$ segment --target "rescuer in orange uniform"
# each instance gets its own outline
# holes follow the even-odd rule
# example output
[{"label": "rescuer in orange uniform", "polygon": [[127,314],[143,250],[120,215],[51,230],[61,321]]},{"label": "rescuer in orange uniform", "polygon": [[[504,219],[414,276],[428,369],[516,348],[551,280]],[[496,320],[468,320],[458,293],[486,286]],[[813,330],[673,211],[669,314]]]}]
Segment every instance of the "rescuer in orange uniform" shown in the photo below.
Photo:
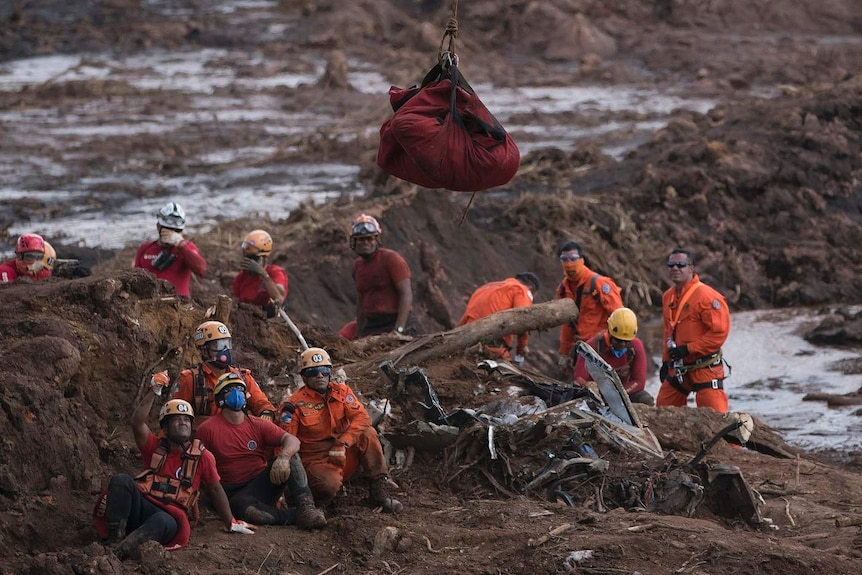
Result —
[{"label": "rescuer in orange uniform", "polygon": [[231,335],[226,325],[217,321],[206,321],[197,328],[194,337],[194,342],[201,355],[202,362],[195,367],[181,372],[173,398],[185,400],[192,404],[199,422],[221,410],[215,402],[213,390],[220,376],[230,372],[237,374],[245,382],[248,410],[253,415],[275,422],[275,407],[261,389],[253,377],[250,370],[233,366],[231,355]]},{"label": "rescuer in orange uniform", "polygon": [[556,291],[556,299],[570,298],[575,301],[579,311],[576,324],[568,323],[561,326],[558,364],[562,375],[571,377],[573,364],[572,350],[577,342],[589,340],[606,328],[608,318],[613,311],[623,306],[620,289],[612,279],[594,272],[586,266],[582,245],[575,241],[569,241],[559,249],[558,254],[563,270],[564,276]]},{"label": "rescuer in orange uniform", "polygon": [[[513,277],[500,281],[487,283],[476,289],[469,299],[466,309],[458,324],[462,326],[501,311],[522,307],[528,307],[532,305],[534,295],[540,288],[540,283],[537,277],[529,272],[521,272]],[[511,359],[510,352],[514,338],[514,334],[509,334],[485,345],[485,350],[493,356],[507,360]],[[514,362],[518,365],[523,364],[525,356],[528,350],[529,331],[518,335]]]},{"label": "rescuer in orange uniform", "polygon": [[664,333],[663,363],[660,373],[662,383],[656,402],[656,406],[685,406],[689,393],[695,393],[695,400],[698,407],[710,407],[721,413],[728,412],[728,399],[723,387],[725,373],[721,347],[727,339],[730,329],[730,314],[725,298],[714,289],[701,282],[694,270],[694,258],[688,250],[675,249],[668,258],[667,264],[673,286],[663,293],[662,302]]},{"label": "rescuer in orange uniform", "polygon": [[327,352],[321,348],[309,348],[302,353],[300,359],[300,374],[305,385],[292,395],[281,408],[281,426],[301,441],[300,456],[308,477],[308,483],[317,502],[322,505],[332,500],[341,489],[344,481],[349,480],[361,466],[370,481],[370,498],[377,505],[382,506],[384,511],[397,513],[403,509],[402,503],[388,496],[386,488],[388,473],[385,457],[376,430],[372,427],[370,417],[354,391],[348,385],[330,380],[332,363]]}]

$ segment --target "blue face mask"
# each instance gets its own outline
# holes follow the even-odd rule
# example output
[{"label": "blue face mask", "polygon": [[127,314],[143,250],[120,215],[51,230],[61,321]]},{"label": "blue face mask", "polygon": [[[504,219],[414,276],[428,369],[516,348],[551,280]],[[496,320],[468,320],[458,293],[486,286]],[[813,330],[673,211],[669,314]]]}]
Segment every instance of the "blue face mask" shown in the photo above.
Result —
[{"label": "blue face mask", "polygon": [[231,354],[230,348],[218,351],[212,361],[221,369],[227,369],[231,364],[232,359]]},{"label": "blue face mask", "polygon": [[619,358],[621,358],[626,353],[627,349],[625,348],[619,350],[611,347],[611,351],[614,357]]},{"label": "blue face mask", "polygon": [[240,411],[246,406],[246,397],[244,391],[238,386],[231,388],[226,394],[224,400],[224,406],[228,409],[234,411]]}]

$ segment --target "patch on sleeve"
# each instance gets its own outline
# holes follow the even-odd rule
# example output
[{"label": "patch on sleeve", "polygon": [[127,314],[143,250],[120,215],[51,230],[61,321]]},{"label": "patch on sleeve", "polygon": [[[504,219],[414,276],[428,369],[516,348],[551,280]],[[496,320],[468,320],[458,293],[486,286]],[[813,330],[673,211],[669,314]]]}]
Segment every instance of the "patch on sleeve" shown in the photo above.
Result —
[{"label": "patch on sleeve", "polygon": [[602,293],[605,294],[609,294],[611,291],[611,286],[608,284],[604,284],[601,289]]},{"label": "patch on sleeve", "polygon": [[355,397],[353,395],[349,394],[346,397],[345,401],[348,403],[352,403],[355,401]]},{"label": "patch on sleeve", "polygon": [[721,306],[720,302],[716,299],[712,301],[712,307],[717,310],[721,308]]}]

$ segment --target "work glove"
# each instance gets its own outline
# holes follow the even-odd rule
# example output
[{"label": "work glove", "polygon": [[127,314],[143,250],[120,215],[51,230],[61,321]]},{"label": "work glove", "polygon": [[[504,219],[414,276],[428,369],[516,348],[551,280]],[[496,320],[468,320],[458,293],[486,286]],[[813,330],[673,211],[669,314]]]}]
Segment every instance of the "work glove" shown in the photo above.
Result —
[{"label": "work glove", "polygon": [[661,382],[667,381],[669,373],[669,369],[670,365],[668,362],[665,362],[661,365],[659,373],[659,377]]},{"label": "work glove", "polygon": [[338,444],[331,447],[328,455],[328,459],[329,463],[337,467],[341,468],[345,467],[346,463],[346,449],[344,445]]},{"label": "work glove", "polygon": [[669,356],[672,361],[677,361],[681,360],[689,354],[687,345],[679,345],[676,347],[668,349]]},{"label": "work glove", "polygon": [[268,274],[265,268],[262,264],[255,260],[248,258],[243,258],[240,263],[240,267],[247,272],[264,278],[268,276]]},{"label": "work glove", "polygon": [[523,355],[517,354],[514,357],[513,361],[515,365],[519,367],[523,365],[525,361],[525,357]]},{"label": "work glove", "polygon": [[237,520],[233,518],[231,520],[231,525],[229,529],[224,529],[229,533],[252,534],[253,535],[257,526],[248,523],[244,521]]},{"label": "work glove", "polygon": [[279,456],[274,462],[270,471],[270,481],[274,484],[278,485],[285,484],[288,480],[291,472],[290,463],[290,458],[282,456]]},{"label": "work glove", "polygon": [[183,240],[182,234],[173,230],[166,228],[162,228],[160,231],[160,242],[165,245],[176,246]]},{"label": "work glove", "polygon": [[154,394],[158,396],[162,395],[164,389],[170,386],[170,380],[167,369],[164,371],[158,372],[153,374],[150,381],[150,386]]}]

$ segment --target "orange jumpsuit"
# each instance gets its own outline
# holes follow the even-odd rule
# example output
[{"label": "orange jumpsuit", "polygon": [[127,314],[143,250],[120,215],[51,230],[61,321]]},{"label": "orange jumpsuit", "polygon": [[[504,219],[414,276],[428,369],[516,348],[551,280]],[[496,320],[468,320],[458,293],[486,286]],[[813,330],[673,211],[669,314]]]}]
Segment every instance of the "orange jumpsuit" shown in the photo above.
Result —
[{"label": "orange jumpsuit", "polygon": [[[579,312],[576,325],[566,324],[561,325],[559,353],[561,356],[570,354],[577,341],[588,340],[607,328],[607,319],[613,311],[623,306],[620,289],[611,278],[594,273],[584,266],[578,277],[574,280],[564,277],[556,291],[556,299],[569,298],[579,303]],[[580,298],[577,296],[580,289]]]},{"label": "orange jumpsuit", "polygon": [[[195,421],[196,427],[209,416],[220,412],[221,408],[217,407],[214,402],[213,390],[219,376],[213,372],[209,364],[203,363],[196,368],[183,370],[180,375],[176,390],[171,399],[182,399],[192,404],[195,414]],[[244,380],[246,387],[248,409],[254,415],[259,416],[265,411],[270,411],[275,415],[276,409],[251,375],[250,370],[241,368],[231,367],[230,371],[237,374]],[[202,373],[204,386],[200,389],[195,389],[198,378],[198,373]]]},{"label": "orange jumpsuit", "polygon": [[[676,345],[687,345],[689,353],[683,360],[684,365],[691,366],[720,351],[730,331],[730,314],[725,298],[714,289],[701,282],[695,273],[679,294],[674,286],[663,293],[662,304],[664,330],[663,361],[669,362],[668,339],[672,339]],[[684,372],[681,392],[668,381],[663,381],[656,401],[656,406],[685,406],[689,393],[696,392],[695,400],[698,407],[710,407],[722,413],[728,412],[728,399],[722,384],[725,375],[722,359],[718,358],[704,367]],[[678,309],[680,301],[683,305],[682,310]]]},{"label": "orange jumpsuit", "polygon": [[[528,287],[515,278],[508,278],[501,281],[487,283],[477,288],[468,301],[467,307],[457,326],[464,325],[491,315],[497,312],[520,307],[527,307],[532,305],[532,295]],[[502,341],[505,346],[493,345],[485,347],[487,350],[506,359],[510,359],[509,350],[515,337],[510,334],[502,337]],[[527,346],[529,338],[529,331],[517,336],[517,352],[520,356]]]},{"label": "orange jumpsuit", "polygon": [[[307,473],[309,486],[316,500],[322,503],[332,500],[341,489],[343,482],[349,479],[361,465],[371,479],[387,473],[385,458],[376,430],[372,427],[370,417],[354,391],[346,384],[331,382],[325,396],[305,385],[291,396],[282,407],[282,427],[301,441],[300,456]],[[343,468],[328,462],[330,448],[338,444],[345,445],[346,464]],[[287,404],[292,404],[294,411],[288,418]]]}]

